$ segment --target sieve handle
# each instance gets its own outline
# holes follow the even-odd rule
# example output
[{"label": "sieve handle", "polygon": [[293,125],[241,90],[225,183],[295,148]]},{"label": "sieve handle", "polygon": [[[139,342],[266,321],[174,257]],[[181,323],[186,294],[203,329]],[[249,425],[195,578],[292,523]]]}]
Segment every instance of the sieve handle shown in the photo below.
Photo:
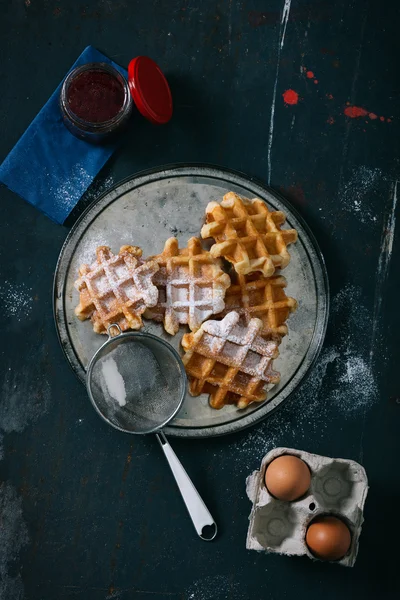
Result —
[{"label": "sieve handle", "polygon": [[107,333],[110,339],[113,337],[117,337],[112,335],[112,328],[116,328],[118,332],[118,336],[122,334],[122,331],[120,327],[117,323],[112,323],[114,324],[110,324],[107,328]]},{"label": "sieve handle", "polygon": [[217,531],[217,526],[214,520],[185,470],[166,438],[163,432],[158,432],[156,435],[162,449],[171,469],[179,489],[196,531],[200,538],[206,541],[211,541],[216,537]]}]

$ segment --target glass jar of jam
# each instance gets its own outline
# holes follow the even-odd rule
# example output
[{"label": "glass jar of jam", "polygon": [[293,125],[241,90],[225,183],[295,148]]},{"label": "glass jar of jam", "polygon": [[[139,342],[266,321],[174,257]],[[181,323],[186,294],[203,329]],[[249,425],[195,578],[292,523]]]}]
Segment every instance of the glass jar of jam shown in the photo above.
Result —
[{"label": "glass jar of jam", "polygon": [[126,80],[113,66],[105,63],[89,63],[72,70],[63,82],[60,95],[60,107],[65,125],[75,136],[93,143],[102,143],[124,128],[132,113],[133,100]]},{"label": "glass jar of jam", "polygon": [[131,61],[128,68],[128,80],[109,63],[89,63],[74,69],[68,74],[61,88],[59,102],[64,124],[75,136],[95,144],[106,142],[125,127],[131,116],[134,103],[143,116],[153,123],[158,124],[168,123],[172,115],[172,96],[166,79],[158,65],[150,58],[140,55]]}]

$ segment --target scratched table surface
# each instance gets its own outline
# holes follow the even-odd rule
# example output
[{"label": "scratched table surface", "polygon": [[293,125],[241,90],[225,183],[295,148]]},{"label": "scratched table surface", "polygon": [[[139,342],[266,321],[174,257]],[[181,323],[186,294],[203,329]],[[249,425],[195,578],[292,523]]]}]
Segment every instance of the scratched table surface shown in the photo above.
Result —
[{"label": "scratched table surface", "polygon": [[[399,92],[396,66],[399,14],[394,5],[362,0],[332,2],[313,0],[183,1],[1,0],[0,32],[2,43],[0,160],[9,152],[83,48],[91,43],[125,67],[133,56],[145,53],[159,62],[168,76],[175,100],[175,115],[169,126],[155,128],[139,117],[133,120],[131,131],[65,226],[58,226],[6,189],[1,188],[1,371],[0,598],[10,600],[100,599],[173,600],[399,598],[398,540],[400,419],[398,281],[400,244],[395,229],[399,149]],[[310,225],[325,256],[330,279],[332,308],[324,349],[310,376],[282,408],[256,428],[226,437],[206,440],[173,440],[175,448],[219,523],[220,534],[212,544],[197,539],[154,437],[135,439],[107,427],[95,414],[83,388],[67,364],[58,343],[52,315],[52,284],[55,264],[64,239],[79,210],[107,186],[144,169],[176,162],[208,162],[246,172],[285,194]],[[365,466],[370,484],[358,559],[353,570],[299,558],[260,554],[244,549],[250,505],[245,493],[245,477],[258,466],[266,450],[283,445],[330,456],[356,459]]]}]

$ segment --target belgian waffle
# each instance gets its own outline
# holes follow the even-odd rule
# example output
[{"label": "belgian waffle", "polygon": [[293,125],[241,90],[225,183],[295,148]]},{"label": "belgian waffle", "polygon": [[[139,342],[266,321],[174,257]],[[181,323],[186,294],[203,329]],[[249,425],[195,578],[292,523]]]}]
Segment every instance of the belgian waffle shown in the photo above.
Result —
[{"label": "belgian waffle", "polygon": [[228,404],[236,404],[238,408],[244,408],[253,402],[260,402],[266,399],[267,394],[265,385],[279,383],[280,375],[272,369],[272,360],[278,356],[278,346],[276,342],[264,340],[260,335],[263,325],[262,320],[252,318],[247,326],[239,324],[239,313],[231,312],[221,321],[206,321],[196,333],[184,334],[182,341],[182,346],[186,352],[182,359],[190,379],[190,392],[194,397],[204,393],[209,393],[211,407],[219,409]]},{"label": "belgian waffle", "polygon": [[133,329],[140,329],[143,325],[141,316],[147,307],[156,305],[158,297],[158,291],[152,281],[154,274],[160,269],[155,261],[141,261],[142,250],[135,246],[122,246],[118,254],[114,255],[108,246],[101,246],[96,249],[96,262],[89,266],[85,264],[80,267],[79,272],[80,277],[74,284],[80,295],[80,301],[74,312],[80,320],[91,319],[95,333],[107,333],[107,329],[110,324],[117,323],[122,330]]},{"label": "belgian waffle", "polygon": [[233,192],[229,192],[224,197],[221,203],[211,202],[206,206],[206,223],[201,229],[201,238],[213,238],[216,242],[210,249],[212,256],[218,257],[222,256],[234,265],[236,272],[243,275],[258,271],[262,272],[265,277],[271,276],[274,272],[276,267],[284,268],[290,262],[290,256],[286,247],[297,240],[297,231],[293,229],[280,229],[286,218],[284,213],[280,211],[269,211],[265,203],[259,199],[250,200],[241,198]]},{"label": "belgian waffle", "polygon": [[297,306],[296,300],[286,296],[284,288],[286,287],[286,279],[280,275],[274,275],[266,279],[258,273],[247,275],[240,275],[235,272],[231,274],[232,283],[225,296],[225,309],[218,316],[222,317],[231,311],[236,311],[243,319],[245,324],[249,323],[252,318],[259,318],[263,324],[260,334],[264,339],[271,339],[279,342],[288,332],[286,322],[290,314],[296,310]]},{"label": "belgian waffle", "polygon": [[164,323],[165,330],[172,335],[176,334],[179,328],[179,324],[188,324],[192,331],[197,330],[205,319],[223,310],[225,291],[230,286],[230,277],[220,269],[219,260],[212,257],[210,253],[203,248],[199,239],[194,237],[188,240],[186,248],[179,249],[177,238],[169,238],[166,242],[162,253],[152,258],[160,267],[153,280],[158,289],[159,296],[157,304],[151,308],[147,309],[144,316]]}]

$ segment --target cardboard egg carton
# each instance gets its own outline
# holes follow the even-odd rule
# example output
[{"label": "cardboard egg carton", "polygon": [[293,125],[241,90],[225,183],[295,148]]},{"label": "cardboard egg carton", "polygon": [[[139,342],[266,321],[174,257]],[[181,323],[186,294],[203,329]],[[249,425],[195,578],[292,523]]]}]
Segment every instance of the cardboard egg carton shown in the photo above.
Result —
[{"label": "cardboard egg carton", "polygon": [[[336,563],[350,567],[354,565],[358,550],[358,542],[363,521],[363,509],[368,490],[368,482],[364,468],[355,461],[343,459],[334,459],[289,448],[275,448],[264,457],[259,471],[255,471],[247,479],[247,494],[253,505],[249,518],[249,525],[246,545],[247,549],[290,555],[306,555],[313,560],[317,560],[310,552],[305,542],[306,531],[312,520],[319,515],[331,514],[340,518],[345,522],[351,531],[352,541],[348,553]],[[281,501],[271,496],[265,485],[264,479],[267,466],[276,458],[287,453],[299,457],[307,464],[311,472],[311,485],[305,496],[294,502]]]}]

